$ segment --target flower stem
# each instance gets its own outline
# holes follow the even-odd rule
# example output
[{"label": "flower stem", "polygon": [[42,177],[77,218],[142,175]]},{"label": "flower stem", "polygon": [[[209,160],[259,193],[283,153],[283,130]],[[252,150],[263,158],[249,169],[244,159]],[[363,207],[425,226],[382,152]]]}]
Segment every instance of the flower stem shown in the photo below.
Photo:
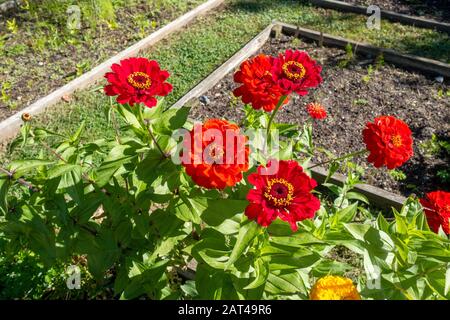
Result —
[{"label": "flower stem", "polygon": [[150,127],[150,125],[148,125],[147,128],[149,134],[152,140],[164,158],[167,158],[168,156],[162,149],[160,145],[158,143],[155,136],[154,135]]},{"label": "flower stem", "polygon": [[[20,178],[16,180],[18,183],[26,187],[30,190],[34,192],[39,192],[40,190],[40,189],[34,186],[29,182],[22,178]],[[0,172],[1,172],[7,175],[9,179],[12,179],[14,174],[14,173],[7,170],[1,167],[0,168]]]},{"label": "flower stem", "polygon": [[147,130],[153,142],[164,158],[168,158],[168,155],[166,154],[158,143],[156,138],[151,129],[151,124],[148,122],[144,120],[143,114],[142,110],[143,110],[141,105],[139,105],[139,119],[144,127],[146,127]]},{"label": "flower stem", "polygon": [[342,160],[349,158],[353,158],[353,157],[369,152],[365,149],[357,151],[356,151],[337,158],[330,159],[326,161],[311,166],[307,168],[310,169],[326,164]]},{"label": "flower stem", "polygon": [[269,143],[270,137],[270,132],[272,124],[273,121],[278,111],[288,96],[284,95],[280,97],[280,99],[277,104],[270,117],[269,122],[267,127],[267,131],[266,133],[268,141]]}]

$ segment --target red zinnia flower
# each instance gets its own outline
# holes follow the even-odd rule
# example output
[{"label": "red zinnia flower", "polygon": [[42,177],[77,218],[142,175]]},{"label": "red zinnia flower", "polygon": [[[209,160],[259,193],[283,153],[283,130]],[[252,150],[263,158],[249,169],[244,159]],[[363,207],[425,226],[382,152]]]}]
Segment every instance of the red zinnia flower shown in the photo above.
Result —
[{"label": "red zinnia flower", "polygon": [[324,107],[319,103],[312,102],[307,105],[307,111],[312,118],[315,119],[322,119],[326,118],[327,114],[327,113]]},{"label": "red zinnia flower", "polygon": [[117,102],[121,104],[129,103],[132,107],[136,103],[143,103],[150,108],[157,104],[157,100],[154,96],[165,96],[172,91],[172,85],[164,81],[169,77],[169,73],[164,70],[160,70],[160,66],[156,61],[143,58],[130,58],[120,61],[120,64],[114,64],[111,66],[112,72],[106,73],[105,77],[110,84],[105,86],[104,90],[107,96],[117,96]]},{"label": "red zinnia flower", "polygon": [[297,51],[287,50],[284,55],[280,54],[278,58],[275,59],[272,70],[273,78],[283,90],[285,95],[289,95],[291,92],[295,92],[300,95],[305,95],[308,93],[308,89],[316,87],[322,82],[322,79],[320,73],[322,69],[305,51]]},{"label": "red zinnia flower", "polygon": [[[257,172],[249,175],[248,181],[256,187],[248,192],[247,199],[250,203],[246,208],[245,213],[249,219],[256,220],[259,225],[266,226],[270,225],[272,221],[279,217],[283,220],[289,222],[293,231],[297,230],[296,222],[309,218],[313,218],[315,213],[320,207],[320,201],[311,192],[317,185],[316,181],[308,176],[297,162],[292,160],[286,161],[270,160],[267,167],[259,166]],[[272,166],[279,169],[273,174],[267,174]]]},{"label": "red zinnia flower", "polygon": [[420,201],[424,209],[430,229],[437,233],[439,231],[439,227],[442,226],[443,231],[447,234],[450,234],[450,229],[449,225],[450,219],[450,193],[442,191],[435,191],[426,194],[425,198],[421,198]]},{"label": "red zinnia flower", "polygon": [[[253,58],[247,60],[242,63],[239,70],[234,75],[234,81],[243,84],[232,92],[237,97],[241,97],[243,102],[246,104],[251,104],[252,107],[257,110],[262,109],[268,112],[274,110],[280,99],[283,94],[282,90],[273,80],[271,70],[274,58],[261,54]],[[287,104],[287,99],[283,102]]]},{"label": "red zinnia flower", "polygon": [[374,123],[367,123],[366,127],[363,131],[363,140],[370,152],[367,160],[372,163],[378,168],[385,165],[388,169],[393,169],[400,166],[408,160],[413,154],[412,144],[413,144],[411,131],[406,123],[392,116],[382,116],[375,118]]},{"label": "red zinnia flower", "polygon": [[224,120],[214,119],[209,119],[203,125],[196,124],[185,140],[185,146],[189,151],[187,155],[183,155],[182,163],[185,168],[188,175],[199,185],[209,189],[223,189],[228,186],[233,186],[243,179],[242,173],[248,170],[249,147],[247,145],[247,137],[241,134],[238,126]]}]

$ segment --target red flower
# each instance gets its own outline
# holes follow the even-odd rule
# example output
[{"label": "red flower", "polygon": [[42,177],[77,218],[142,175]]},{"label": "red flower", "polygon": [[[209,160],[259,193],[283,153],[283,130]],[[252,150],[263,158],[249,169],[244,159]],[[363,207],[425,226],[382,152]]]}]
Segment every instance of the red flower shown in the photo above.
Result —
[{"label": "red flower", "polygon": [[[261,54],[253,58],[245,61],[241,64],[240,68],[241,69],[234,74],[234,81],[243,84],[232,92],[237,97],[241,97],[243,102],[246,104],[251,104],[252,107],[257,110],[262,109],[268,112],[274,110],[280,99],[283,94],[282,90],[273,80],[271,70],[274,58]],[[287,99],[283,102],[287,104]]]},{"label": "red flower", "polygon": [[121,104],[129,103],[132,107],[136,103],[143,103],[150,108],[157,104],[157,100],[154,96],[165,96],[172,91],[172,85],[164,81],[169,77],[169,73],[164,70],[160,70],[160,66],[156,61],[143,58],[130,58],[120,61],[120,64],[114,64],[111,66],[112,72],[106,73],[105,77],[110,84],[105,86],[104,90],[107,96],[117,96],[117,102]]},{"label": "red flower", "polygon": [[183,155],[182,163],[185,168],[188,175],[199,185],[209,189],[223,189],[228,186],[233,186],[243,179],[242,173],[248,170],[249,147],[247,145],[247,137],[241,134],[238,126],[224,120],[212,119],[207,121],[202,125],[197,123],[184,141],[184,147],[190,151],[185,155]]},{"label": "red flower", "polygon": [[435,191],[426,194],[425,198],[421,198],[420,201],[424,209],[430,229],[437,233],[439,229],[441,225],[443,230],[446,234],[450,234],[450,229],[449,225],[450,217],[450,192],[439,191]]},{"label": "red flower", "polygon": [[412,144],[413,144],[411,131],[406,123],[392,116],[382,116],[375,118],[374,123],[367,123],[366,127],[363,131],[363,140],[370,152],[367,160],[372,163],[378,168],[385,165],[388,169],[393,169],[400,166],[408,160],[413,154]]},{"label": "red flower", "polygon": [[[283,220],[289,222],[293,231],[297,230],[296,222],[309,218],[313,218],[315,213],[320,207],[320,201],[311,192],[317,185],[316,181],[304,173],[302,167],[294,160],[284,161],[270,160],[267,167],[259,166],[257,172],[249,175],[248,181],[256,187],[248,192],[247,199],[250,203],[246,208],[245,213],[249,219],[256,220],[259,225],[266,226],[270,225],[272,221],[279,217]],[[269,174],[272,168],[277,169],[274,174]]]},{"label": "red flower", "polygon": [[308,94],[308,89],[316,87],[322,82],[322,79],[320,73],[322,69],[305,51],[298,51],[286,50],[285,54],[280,54],[278,58],[275,59],[272,70],[273,78],[283,90],[285,95],[289,95],[290,93],[295,92],[302,96]]},{"label": "red flower", "polygon": [[327,114],[326,110],[325,109],[320,103],[316,103],[312,102],[307,105],[307,111],[312,118],[315,119],[322,119],[326,118]]}]

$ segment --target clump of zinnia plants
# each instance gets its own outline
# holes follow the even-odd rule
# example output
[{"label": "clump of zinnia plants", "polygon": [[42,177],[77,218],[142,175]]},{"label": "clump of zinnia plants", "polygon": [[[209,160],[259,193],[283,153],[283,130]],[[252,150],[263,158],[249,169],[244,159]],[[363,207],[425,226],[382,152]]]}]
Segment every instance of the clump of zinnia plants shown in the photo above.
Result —
[{"label": "clump of zinnia plants", "polygon": [[[304,96],[322,83],[321,66],[305,52],[288,50],[276,57],[258,55],[244,62],[234,76],[236,84],[233,94],[243,100],[246,117],[242,123],[236,124],[224,119],[209,119],[200,124],[189,120],[189,107],[174,109],[164,105],[164,97],[172,91],[169,72],[162,70],[157,62],[141,58],[130,58],[113,65],[106,77],[105,95],[111,96],[111,118],[117,129],[115,138],[94,140],[83,136],[84,122],[71,137],[33,126],[32,116],[25,117],[21,137],[12,145],[38,144],[43,147],[39,158],[13,161],[0,170],[0,208],[2,236],[6,242],[5,253],[13,253],[25,248],[35,252],[46,265],[83,263],[99,285],[112,283],[115,297],[130,299],[145,296],[152,299],[406,299],[446,299],[450,297],[450,243],[449,239],[450,193],[437,190],[420,199],[409,197],[400,211],[382,212],[363,195],[352,190],[363,174],[362,169],[350,160],[354,157],[367,155],[367,160],[377,168],[393,169],[405,163],[413,154],[413,139],[408,125],[393,115],[381,115],[368,121],[360,137],[366,145],[366,149],[315,163],[314,155],[321,151],[312,140],[313,122],[332,116],[332,107],[327,109],[318,101],[305,106],[311,119],[301,126],[276,122],[276,115],[294,95]],[[327,179],[320,185],[311,175],[311,168],[325,164],[330,170]],[[189,266],[195,266],[195,278],[178,283],[172,280]],[[348,177],[343,185],[334,185],[328,180],[340,168]],[[356,257],[351,261],[342,260],[337,253],[344,251]]]}]

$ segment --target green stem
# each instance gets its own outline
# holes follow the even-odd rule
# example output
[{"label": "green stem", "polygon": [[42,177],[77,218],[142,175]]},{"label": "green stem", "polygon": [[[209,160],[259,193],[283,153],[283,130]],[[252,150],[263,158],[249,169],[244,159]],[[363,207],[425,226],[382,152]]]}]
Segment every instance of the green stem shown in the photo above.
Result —
[{"label": "green stem", "polygon": [[267,140],[269,143],[270,137],[270,132],[272,124],[273,121],[276,115],[276,114],[284,102],[286,100],[287,96],[283,95],[278,102],[276,107],[273,111],[270,117],[269,122],[267,128],[266,137],[267,135]]},{"label": "green stem", "polygon": [[365,153],[368,152],[365,148],[364,150],[358,150],[360,151],[350,153],[340,157],[331,159],[314,165],[307,168],[310,169],[326,164],[342,160],[349,158],[353,158],[354,157]]},{"label": "green stem", "polygon": [[139,119],[144,127],[146,127],[147,130],[153,142],[164,158],[168,158],[168,155],[166,154],[158,143],[156,138],[151,129],[151,124],[146,122],[144,119],[142,110],[143,110],[141,105],[138,106],[139,110]]}]

